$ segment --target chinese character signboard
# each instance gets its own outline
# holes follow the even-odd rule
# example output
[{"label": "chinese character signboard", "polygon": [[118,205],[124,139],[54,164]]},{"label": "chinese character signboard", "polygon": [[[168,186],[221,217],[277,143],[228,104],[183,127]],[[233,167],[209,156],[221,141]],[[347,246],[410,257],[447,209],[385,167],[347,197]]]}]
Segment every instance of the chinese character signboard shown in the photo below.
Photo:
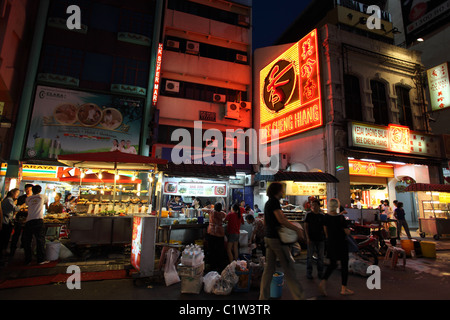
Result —
[{"label": "chinese character signboard", "polygon": [[315,29],[311,33],[287,50],[260,72],[260,102],[261,106],[260,115],[261,129],[267,129],[267,137],[262,141],[266,143],[272,141],[271,130],[279,130],[279,138],[282,139],[323,125],[321,98],[320,67],[317,33]]},{"label": "chinese character signboard", "polygon": [[367,149],[373,149],[403,153],[407,153],[433,157],[441,157],[442,155],[441,141],[439,137],[412,131],[407,127],[396,125],[390,125],[389,127],[365,124],[357,123],[350,123],[349,132],[352,132],[349,136],[349,145]]},{"label": "chinese character signboard", "polygon": [[361,176],[384,177],[390,177],[388,178],[394,177],[394,169],[392,165],[386,164],[380,164],[372,162],[367,162],[355,160],[349,160],[349,174],[352,175]]},{"label": "chinese character signboard", "polygon": [[123,96],[93,93],[41,86],[37,86],[36,95],[27,140],[26,149],[23,156],[25,160],[56,160],[59,155],[89,152],[105,152],[117,150],[132,153],[137,152],[139,146],[143,107],[144,100],[140,98],[127,97]]},{"label": "chinese character signboard", "polygon": [[428,81],[429,86],[431,103],[431,107],[433,111],[440,110],[450,107],[450,81],[449,74],[448,61],[438,66],[427,71]]}]

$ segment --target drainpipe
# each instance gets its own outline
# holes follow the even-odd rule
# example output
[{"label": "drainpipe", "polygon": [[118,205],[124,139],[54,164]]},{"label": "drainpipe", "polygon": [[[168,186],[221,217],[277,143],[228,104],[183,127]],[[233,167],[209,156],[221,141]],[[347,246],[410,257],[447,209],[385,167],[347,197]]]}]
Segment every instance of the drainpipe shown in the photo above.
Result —
[{"label": "drainpipe", "polygon": [[15,127],[14,140],[12,146],[10,157],[6,174],[6,178],[17,178],[19,170],[19,162],[21,159],[23,150],[25,149],[27,130],[32,107],[35,82],[37,75],[40,57],[47,21],[47,16],[50,0],[41,0],[40,2],[36,21],[35,30],[30,51],[30,56],[27,69],[27,76],[25,80],[18,112],[21,116],[17,117],[17,122]]},{"label": "drainpipe", "polygon": [[159,44],[161,40],[163,23],[164,19],[164,0],[157,0],[155,11],[155,19],[150,63],[150,69],[148,85],[147,92],[147,97],[143,117],[143,127],[141,131],[140,144],[139,151],[140,155],[147,156],[150,154],[150,147],[147,143],[147,139],[149,138],[150,130],[149,126],[151,121],[154,114],[153,109],[157,107],[153,107],[153,95],[155,76],[156,68],[156,64],[158,49]]}]

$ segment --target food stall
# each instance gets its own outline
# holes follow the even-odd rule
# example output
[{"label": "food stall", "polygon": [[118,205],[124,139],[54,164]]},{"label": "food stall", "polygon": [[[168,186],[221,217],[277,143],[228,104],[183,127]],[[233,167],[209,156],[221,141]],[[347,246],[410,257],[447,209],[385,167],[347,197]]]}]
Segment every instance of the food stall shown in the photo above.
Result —
[{"label": "food stall", "polygon": [[416,204],[419,209],[419,217],[420,235],[423,239],[428,234],[432,234],[435,240],[439,240],[442,235],[450,235],[450,185],[428,184],[410,184],[405,190],[405,192],[414,192]]},{"label": "food stall", "polygon": [[[177,165],[170,163],[166,165],[158,165],[158,169],[161,173],[161,179],[158,179],[158,183],[156,187],[159,191],[161,200],[158,205],[159,223],[161,234],[160,239],[164,242],[176,241],[183,243],[193,243],[195,240],[204,238],[208,222],[208,214],[204,214],[200,209],[195,209],[191,206],[194,197],[200,198],[204,207],[207,201],[213,204],[221,201],[225,212],[229,206],[229,178],[235,176],[236,172],[234,168],[225,166],[221,166],[192,164],[185,164]],[[180,211],[171,210],[168,206],[169,199],[176,196],[180,196],[184,204],[184,208]]]},{"label": "food stall", "polygon": [[280,171],[274,175],[256,175],[255,180],[260,181],[267,181],[267,188],[271,182],[279,182],[283,184],[285,189],[285,196],[283,200],[283,204],[282,209],[290,221],[301,222],[304,220],[307,210],[309,209],[308,204],[311,197],[321,200],[322,210],[326,212],[327,208],[327,183],[336,183],[340,181],[337,178],[330,174],[321,172],[306,172]]}]

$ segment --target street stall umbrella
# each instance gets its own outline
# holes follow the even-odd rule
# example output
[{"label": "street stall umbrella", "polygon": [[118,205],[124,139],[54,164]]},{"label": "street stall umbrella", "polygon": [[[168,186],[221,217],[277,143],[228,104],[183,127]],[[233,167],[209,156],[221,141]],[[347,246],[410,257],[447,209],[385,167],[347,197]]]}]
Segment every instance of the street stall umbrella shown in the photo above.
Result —
[{"label": "street stall umbrella", "polygon": [[[111,151],[113,152],[83,153],[58,156],[58,161],[63,164],[72,167],[90,169],[114,170],[115,176],[117,178],[117,170],[154,170],[157,165],[162,165],[167,164],[167,160],[143,156],[125,153],[118,151]],[[117,179],[115,177],[114,182],[114,191],[116,190]],[[113,192],[113,201],[115,201],[116,192]]]}]

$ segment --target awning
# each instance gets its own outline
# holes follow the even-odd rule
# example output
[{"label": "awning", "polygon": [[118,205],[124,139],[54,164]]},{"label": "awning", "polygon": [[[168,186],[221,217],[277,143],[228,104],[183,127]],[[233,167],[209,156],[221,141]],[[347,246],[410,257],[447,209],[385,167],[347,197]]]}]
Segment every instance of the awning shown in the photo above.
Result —
[{"label": "awning", "polygon": [[450,192],[450,185],[434,184],[412,184],[406,188],[404,192],[415,192],[419,191],[428,192]]},{"label": "awning", "polygon": [[302,172],[284,171],[280,171],[274,175],[264,175],[258,174],[254,177],[256,181],[287,181],[302,182],[333,183],[337,183],[340,181],[336,177],[330,174],[321,172]]},{"label": "awning", "polygon": [[166,160],[130,154],[125,153],[118,151],[112,151],[114,152],[90,153],[84,153],[58,156],[58,161],[70,167],[97,169],[107,169],[130,170],[149,170],[154,169],[155,165],[160,164],[165,164],[169,161]]},{"label": "awning", "polygon": [[187,177],[192,177],[215,178],[225,177],[227,178],[231,176],[233,177],[236,176],[236,171],[233,167],[229,166],[206,165],[196,164],[183,164],[177,165],[173,163],[166,164],[158,164],[158,170],[172,176]]},{"label": "awning", "polygon": [[344,148],[346,156],[355,158],[356,159],[373,159],[378,160],[384,162],[392,161],[399,162],[403,162],[409,164],[425,165],[430,166],[432,165],[437,166],[441,165],[444,159],[440,158],[429,157],[412,154],[404,154],[371,150],[355,149],[357,148],[352,149]]}]

